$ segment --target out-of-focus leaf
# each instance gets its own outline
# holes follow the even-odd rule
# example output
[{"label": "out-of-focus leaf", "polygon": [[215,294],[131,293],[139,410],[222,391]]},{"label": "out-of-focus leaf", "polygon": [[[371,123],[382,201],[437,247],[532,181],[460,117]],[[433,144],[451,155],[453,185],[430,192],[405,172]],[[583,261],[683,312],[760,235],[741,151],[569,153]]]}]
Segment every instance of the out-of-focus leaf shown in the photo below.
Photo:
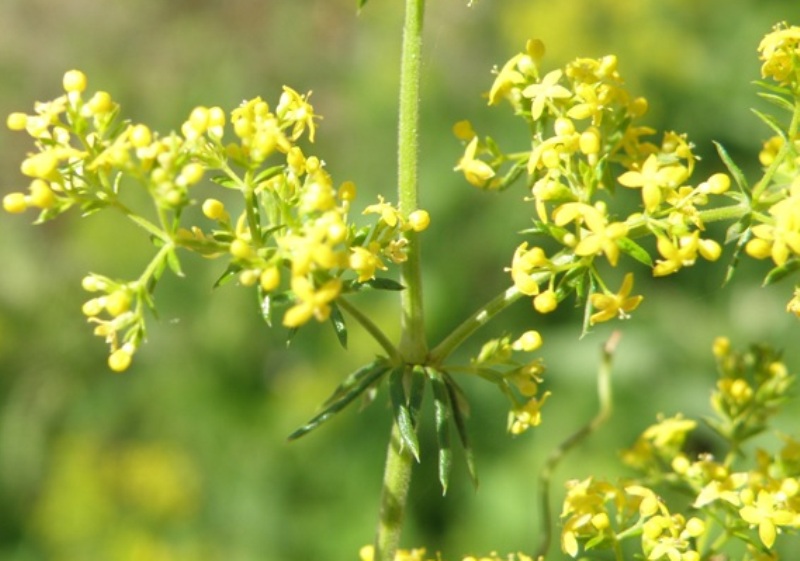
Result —
[{"label": "out-of-focus leaf", "polygon": [[357,0],[357,8],[359,12],[364,6],[367,2],[369,0]]},{"label": "out-of-focus leaf", "polygon": [[763,285],[765,286],[773,284],[778,282],[800,269],[800,260],[795,258],[789,260],[781,266],[775,267],[769,271],[764,280]]},{"label": "out-of-focus leaf", "polygon": [[400,432],[403,443],[411,452],[417,461],[420,461],[419,445],[416,432],[416,428],[409,409],[404,380],[408,372],[405,366],[400,366],[393,369],[389,376],[389,381],[390,395],[395,422]]},{"label": "out-of-focus leaf", "polygon": [[396,281],[388,278],[377,277],[360,283],[357,282],[353,284],[353,291],[359,291],[365,289],[387,290],[392,291],[400,291],[406,289],[403,285]]},{"label": "out-of-focus leaf", "polygon": [[[776,135],[780,137],[785,139],[786,135],[783,125],[780,124],[777,119],[773,116],[754,109],[752,109],[753,113],[757,115],[767,126],[771,128]],[[794,110],[793,106],[791,106],[790,111]]]},{"label": "out-of-focus leaf", "polygon": [[636,260],[648,267],[652,267],[653,263],[650,255],[644,248],[629,238],[624,237],[617,240],[617,244],[622,251]]},{"label": "out-of-focus leaf", "polygon": [[181,267],[180,262],[175,250],[173,249],[167,253],[167,263],[174,274],[179,277],[185,277]]},{"label": "out-of-focus leaf", "polygon": [[348,376],[337,388],[323,405],[323,410],[312,418],[309,422],[299,428],[289,435],[289,440],[294,440],[310,432],[331,418],[342,410],[374,383],[378,381],[389,369],[389,365],[385,359],[379,358]]},{"label": "out-of-focus leaf", "polygon": [[226,284],[235,278],[236,274],[241,271],[242,267],[239,265],[234,263],[230,263],[213,285],[213,288],[217,288],[222,286]]},{"label": "out-of-focus leaf", "polygon": [[[726,271],[726,275],[723,281],[723,286],[730,282],[733,277],[735,270],[739,263],[740,256],[746,244],[751,237],[751,231],[747,227],[743,232],[738,234],[738,240],[734,249],[734,251]],[[741,222],[744,229],[744,218]],[[730,236],[731,232],[729,228],[728,236]]]},{"label": "out-of-focus leaf", "polygon": [[417,365],[413,367],[408,394],[408,404],[409,412],[411,416],[411,420],[416,428],[418,425],[418,417],[422,405],[427,377],[423,367]]},{"label": "out-of-focus leaf", "polygon": [[778,95],[770,93],[759,92],[757,95],[762,98],[779,107],[791,113],[793,112],[794,108],[793,104],[783,96]]},{"label": "out-of-focus leaf", "polygon": [[725,165],[733,177],[737,185],[742,192],[747,193],[749,192],[749,186],[745,176],[741,169],[737,166],[724,147],[720,143],[715,141],[714,144],[716,147],[719,155]]},{"label": "out-of-focus leaf", "polygon": [[345,349],[347,349],[348,338],[347,329],[344,317],[339,307],[334,302],[331,305],[330,319],[340,345]]}]

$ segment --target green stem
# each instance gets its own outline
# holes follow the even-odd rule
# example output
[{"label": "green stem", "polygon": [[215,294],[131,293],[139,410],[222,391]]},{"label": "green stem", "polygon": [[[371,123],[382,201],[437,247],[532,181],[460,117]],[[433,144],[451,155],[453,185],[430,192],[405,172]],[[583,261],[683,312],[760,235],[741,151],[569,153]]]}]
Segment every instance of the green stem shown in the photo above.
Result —
[{"label": "green stem", "polygon": [[362,313],[359,309],[344,298],[339,298],[336,303],[356,320],[373,338],[384,350],[392,361],[397,364],[402,364],[402,357],[396,348],[389,339],[383,332],[369,317]]},{"label": "green stem", "polygon": [[[400,212],[406,216],[418,208],[418,163],[419,143],[418,138],[420,91],[420,70],[422,46],[422,34],[425,0],[405,0],[405,11],[402,43],[398,129],[398,195]],[[376,561],[393,561],[399,544],[413,463],[413,455],[402,446],[401,434],[397,424],[393,423],[386,461],[378,526],[375,541]],[[401,266],[401,281],[405,288],[401,295],[401,336],[398,349],[403,360],[410,364],[422,364],[427,354],[427,345],[425,337],[421,273],[420,240],[416,233],[408,232],[407,259]]]},{"label": "green stem", "polygon": [[402,435],[397,424],[393,423],[386,459],[381,499],[380,516],[375,545],[375,561],[393,561],[399,544],[413,463],[413,457],[409,449],[403,446]]},{"label": "green stem", "polygon": [[[406,0],[405,23],[402,46],[398,132],[398,192],[400,212],[406,216],[418,208],[418,163],[419,141],[418,137],[420,94],[420,72],[424,0]],[[402,332],[400,349],[408,362],[422,362],[427,352],[425,338],[421,274],[420,243],[418,234],[411,232],[407,234],[408,240],[407,251],[408,259],[402,264],[401,281],[406,288],[402,294]]]},{"label": "green stem", "polygon": [[778,153],[760,180],[754,187],[752,191],[752,199],[757,202],[763,193],[767,188],[778,169],[783,163],[786,157],[793,148],[791,139],[794,139],[800,126],[800,99],[795,98],[794,110],[787,133],[788,142],[784,142]]},{"label": "green stem", "polygon": [[565,455],[599,428],[611,416],[613,404],[611,381],[611,370],[613,354],[620,338],[620,332],[615,331],[603,346],[602,355],[602,362],[598,373],[597,388],[599,406],[597,414],[590,421],[567,438],[550,454],[539,475],[540,507],[542,522],[542,535],[539,549],[533,558],[545,557],[552,541],[553,526],[550,502],[550,485],[553,472]]}]

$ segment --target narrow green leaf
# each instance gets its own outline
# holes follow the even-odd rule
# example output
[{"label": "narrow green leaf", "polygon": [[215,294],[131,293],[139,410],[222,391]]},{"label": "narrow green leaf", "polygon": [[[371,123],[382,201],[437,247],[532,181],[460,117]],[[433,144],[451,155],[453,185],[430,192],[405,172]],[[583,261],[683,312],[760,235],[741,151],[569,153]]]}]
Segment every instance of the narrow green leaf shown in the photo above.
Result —
[{"label": "narrow green leaf", "polygon": [[367,289],[385,290],[394,291],[400,291],[406,289],[403,285],[393,279],[378,277],[359,283],[354,283],[353,288],[356,291]]},{"label": "narrow green leaf", "polygon": [[357,0],[357,8],[359,12],[364,6],[367,2],[369,0]]},{"label": "narrow green leaf", "polygon": [[718,153],[723,162],[733,177],[740,190],[745,193],[749,193],[749,186],[745,176],[741,169],[737,166],[724,147],[718,142],[714,141],[714,145],[716,146]]},{"label": "narrow green leaf", "polygon": [[389,381],[390,395],[395,421],[400,431],[403,443],[410,450],[417,462],[421,461],[420,460],[419,446],[415,427],[409,410],[405,387],[405,379],[407,371],[405,366],[400,366],[393,369],[389,376]]},{"label": "narrow green leaf", "polygon": [[222,286],[233,280],[242,268],[240,265],[233,263],[229,263],[227,267],[213,285],[213,288],[217,288]]},{"label": "narrow green leaf", "polygon": [[438,464],[439,480],[444,494],[446,494],[452,465],[452,449],[450,439],[450,425],[452,410],[448,391],[440,372],[429,367],[426,371],[431,382],[434,400],[434,412],[439,453],[438,458]]},{"label": "narrow green leaf", "polygon": [[[786,133],[782,124],[773,116],[754,109],[750,110],[760,118],[768,127],[772,129],[775,134],[780,137],[786,139]],[[790,109],[793,111],[793,107]]]},{"label": "narrow green leaf", "polygon": [[325,403],[324,409],[307,423],[299,428],[289,435],[288,440],[294,440],[301,437],[315,429],[341,411],[379,379],[389,370],[389,366],[383,359],[369,364],[348,377]]},{"label": "narrow green leaf", "polygon": [[331,305],[330,319],[340,345],[346,350],[347,349],[348,337],[345,319],[338,305],[334,301]]},{"label": "narrow green leaf", "polygon": [[769,271],[764,280],[763,285],[766,286],[777,283],[793,273],[800,269],[800,260],[796,258],[792,258],[781,266],[775,267]]},{"label": "narrow green leaf", "polygon": [[463,393],[459,387],[448,373],[443,373],[445,379],[452,408],[452,412],[460,442],[465,454],[465,460],[470,478],[475,488],[479,485],[473,450],[471,446],[468,430],[466,424],[466,418],[469,414],[469,407]]},{"label": "narrow green leaf", "polygon": [[627,237],[617,239],[617,244],[622,251],[628,255],[646,266],[651,267],[653,266],[652,258],[646,250],[640,245]]},{"label": "narrow green leaf", "polygon": [[427,377],[423,367],[417,365],[413,367],[408,395],[408,407],[412,422],[415,427],[418,427],[418,417],[422,405]]},{"label": "narrow green leaf", "polygon": [[788,100],[782,96],[770,93],[759,92],[757,95],[762,98],[775,105],[791,113],[794,111],[794,105]]},{"label": "narrow green leaf", "polygon": [[210,178],[212,182],[227,188],[238,188],[239,186],[238,182],[232,178],[226,175],[217,175]]},{"label": "narrow green leaf", "polygon": [[751,232],[748,228],[738,236],[738,240],[735,247],[729,264],[726,271],[726,275],[723,281],[723,286],[727,285],[733,277],[735,270],[739,263],[740,256],[743,251],[746,244],[752,236]]},{"label": "narrow green leaf", "polygon": [[253,181],[255,185],[269,179],[277,175],[283,171],[284,167],[283,165],[277,165],[263,170],[256,175]]},{"label": "narrow green leaf", "polygon": [[169,267],[176,276],[180,277],[184,277],[184,273],[183,273],[179,259],[175,250],[173,249],[167,253],[167,262]]}]

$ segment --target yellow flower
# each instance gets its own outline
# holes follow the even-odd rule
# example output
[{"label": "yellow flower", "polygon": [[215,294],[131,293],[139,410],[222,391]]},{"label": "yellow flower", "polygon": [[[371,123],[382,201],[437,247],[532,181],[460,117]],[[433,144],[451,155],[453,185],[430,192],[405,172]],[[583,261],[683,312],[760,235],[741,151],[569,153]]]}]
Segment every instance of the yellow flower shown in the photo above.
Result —
[{"label": "yellow flower", "polygon": [[770,224],[759,224],[752,227],[751,231],[755,237],[749,241],[745,247],[745,251],[751,256],[758,259],[771,257],[775,264],[779,266],[784,265],[791,255],[800,255],[800,183],[797,187],[793,186],[789,196],[775,204],[769,209],[769,213],[774,217],[774,222]]},{"label": "yellow flower", "polygon": [[775,27],[774,31],[766,35],[762,40],[758,48],[760,59],[764,61],[761,71],[763,78],[770,77],[781,83],[789,82],[794,72],[796,80],[798,70],[795,66],[800,55],[800,26],[787,27],[785,23]]},{"label": "yellow flower", "polygon": [[505,270],[510,271],[514,284],[521,293],[530,296],[536,296],[539,292],[539,287],[537,282],[531,274],[534,269],[547,265],[549,262],[543,250],[537,247],[527,250],[528,243],[524,241],[516,250],[512,259],[512,267]]},{"label": "yellow flower", "polygon": [[718,243],[713,240],[700,240],[698,230],[691,235],[681,237],[676,243],[666,237],[659,236],[657,240],[657,247],[664,259],[657,261],[653,271],[654,276],[664,276],[676,272],[683,267],[693,265],[696,260],[698,253],[710,261],[716,260],[721,255],[721,248]]},{"label": "yellow flower", "polygon": [[620,291],[616,294],[604,293],[597,293],[590,295],[590,304],[597,312],[592,314],[589,321],[591,325],[610,320],[616,317],[626,318],[628,313],[636,309],[643,299],[641,295],[633,296],[629,296],[633,286],[633,273],[627,273],[624,278]]},{"label": "yellow flower", "polygon": [[760,539],[767,548],[771,548],[774,544],[779,526],[798,526],[798,515],[781,507],[775,496],[769,491],[761,489],[755,502],[749,501],[750,503],[740,509],[739,513],[743,520],[752,525],[758,525]]},{"label": "yellow flower", "polygon": [[484,188],[489,180],[495,176],[495,171],[490,165],[483,161],[475,158],[475,156],[478,146],[478,137],[476,136],[466,146],[464,155],[459,161],[454,170],[463,172],[466,179],[469,183],[477,187]]},{"label": "yellow flower", "polygon": [[558,84],[563,74],[562,70],[553,70],[543,77],[540,83],[530,85],[525,88],[522,93],[524,97],[531,99],[531,117],[535,120],[539,119],[544,111],[546,104],[550,104],[556,99],[562,99],[569,98],[573,95],[569,90]]},{"label": "yellow flower", "polygon": [[284,314],[283,323],[286,327],[298,327],[304,324],[313,317],[320,321],[324,321],[329,317],[331,310],[330,304],[340,293],[342,284],[339,279],[330,279],[317,290],[311,281],[305,277],[295,275],[290,283],[297,303]]},{"label": "yellow flower", "polygon": [[553,220],[557,225],[562,226],[581,217],[584,223],[591,233],[583,236],[575,248],[575,254],[581,256],[589,256],[604,253],[612,266],[616,266],[620,251],[616,241],[626,236],[628,232],[627,227],[624,223],[617,222],[609,224],[605,215],[595,207],[584,203],[567,203],[557,208],[553,214]]},{"label": "yellow flower", "polygon": [[517,69],[518,64],[523,57],[528,56],[521,53],[519,53],[506,62],[502,69],[498,73],[489,93],[488,98],[489,98],[488,105],[496,105],[501,99],[507,97],[512,89],[525,81],[524,76]]},{"label": "yellow flower", "polygon": [[307,128],[309,141],[313,143],[315,139],[315,134],[316,126],[314,121],[315,117],[313,108],[307,101],[311,94],[310,92],[304,96],[300,94],[288,86],[284,86],[276,111],[279,118],[292,124],[292,132],[291,136],[292,140],[297,140]]},{"label": "yellow flower", "polygon": [[511,412],[509,419],[509,430],[513,435],[518,435],[533,427],[538,426],[542,421],[541,409],[551,392],[548,391],[543,394],[540,399],[533,397],[522,407]]},{"label": "yellow flower", "polygon": [[375,277],[376,269],[386,270],[387,268],[373,250],[375,248],[353,247],[349,259],[349,265],[358,275],[358,282],[365,282]]},{"label": "yellow flower", "polygon": [[379,203],[367,206],[363,211],[362,214],[380,214],[382,221],[390,227],[394,227],[403,221],[403,218],[398,209],[397,209],[390,203],[386,203],[382,197],[378,195]]},{"label": "yellow flower", "polygon": [[667,188],[675,188],[680,181],[685,177],[685,168],[676,165],[662,166],[655,154],[650,154],[639,170],[628,171],[619,176],[618,182],[625,187],[642,189],[642,197],[645,208],[649,213],[657,209],[663,198],[662,189]]}]

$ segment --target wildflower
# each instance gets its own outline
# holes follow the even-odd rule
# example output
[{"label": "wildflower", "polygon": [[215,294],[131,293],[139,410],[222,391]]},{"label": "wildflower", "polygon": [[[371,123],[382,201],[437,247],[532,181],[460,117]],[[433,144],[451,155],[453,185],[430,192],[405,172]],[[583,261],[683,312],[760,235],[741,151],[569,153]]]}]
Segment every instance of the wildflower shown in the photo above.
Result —
[{"label": "wildflower", "polygon": [[349,265],[358,275],[358,282],[365,282],[375,277],[375,273],[377,269],[386,270],[386,267],[375,252],[375,248],[372,243],[370,248],[358,247],[351,248],[351,254],[349,258]]},{"label": "wildflower", "polygon": [[543,250],[538,247],[527,249],[528,243],[524,241],[516,250],[513,257],[511,268],[506,268],[506,271],[510,271],[514,284],[521,293],[529,296],[533,296],[539,294],[539,287],[537,282],[531,274],[534,269],[545,266],[549,263]]},{"label": "wildflower", "polygon": [[394,207],[391,203],[386,203],[382,196],[378,196],[379,203],[367,206],[363,211],[362,214],[379,214],[383,222],[392,228],[399,224],[403,219],[398,209]]},{"label": "wildflower", "polygon": [[791,81],[793,72],[796,81],[798,68],[796,67],[798,56],[800,52],[800,27],[795,26],[787,27],[786,24],[781,24],[763,38],[758,48],[760,59],[764,61],[761,68],[762,78],[770,77],[782,84]]},{"label": "wildflower", "polygon": [[510,412],[509,419],[509,432],[515,435],[521,434],[531,427],[538,426],[542,421],[541,409],[551,392],[548,391],[543,394],[540,399],[534,397],[530,398],[525,405]]},{"label": "wildflower", "polygon": [[313,108],[307,101],[312,92],[302,95],[285,85],[276,110],[278,117],[292,124],[291,140],[297,140],[307,128],[309,141],[313,143],[315,139],[315,135],[316,125],[314,121],[315,117]]},{"label": "wildflower", "polygon": [[590,295],[590,304],[597,312],[591,315],[590,320],[590,324],[607,321],[617,317],[626,318],[628,313],[636,309],[643,299],[641,295],[633,296],[629,296],[633,286],[633,273],[627,273],[624,278],[620,291],[616,294],[607,293],[597,293]]},{"label": "wildflower", "polygon": [[663,199],[662,188],[674,188],[685,175],[685,169],[680,166],[674,165],[662,166],[655,154],[650,154],[638,170],[632,170],[624,173],[618,177],[618,182],[625,187],[642,189],[642,197],[646,212],[651,212],[655,211]]},{"label": "wildflower", "polygon": [[539,332],[534,330],[529,330],[524,333],[515,341],[511,345],[513,350],[530,352],[536,350],[542,346],[542,338]]},{"label": "wildflower", "polygon": [[684,236],[678,239],[677,243],[664,236],[659,236],[657,240],[657,248],[665,259],[657,261],[653,271],[654,276],[663,276],[671,274],[686,266],[694,265],[698,253],[709,261],[717,260],[721,253],[721,248],[715,240],[700,240],[699,231],[695,231],[689,236]]},{"label": "wildflower", "polygon": [[550,104],[556,99],[563,99],[571,97],[572,93],[564,87],[558,84],[563,74],[562,70],[553,70],[543,77],[540,83],[530,85],[525,88],[522,93],[524,97],[531,99],[531,117],[535,120],[539,119],[544,111],[546,104]]},{"label": "wildflower", "polygon": [[304,324],[313,316],[319,321],[325,321],[330,315],[331,310],[330,303],[338,297],[343,283],[338,279],[331,279],[317,289],[311,281],[305,277],[295,275],[291,282],[291,287],[295,297],[296,304],[286,312],[283,319],[283,324],[287,327],[298,327]]},{"label": "wildflower", "polygon": [[512,89],[524,83],[525,79],[517,67],[522,58],[526,56],[522,53],[519,53],[506,62],[501,70],[497,74],[490,91],[488,95],[488,105],[496,105],[501,99],[507,97]]},{"label": "wildflower", "polygon": [[748,494],[743,492],[742,501],[746,504],[738,511],[744,521],[752,525],[757,525],[761,542],[769,549],[773,546],[780,526],[798,526],[798,515],[789,510],[784,509],[774,494],[762,488],[759,492],[755,501]]},{"label": "wildflower", "polygon": [[489,164],[475,157],[478,146],[478,138],[476,135],[467,145],[463,156],[459,161],[454,170],[463,172],[466,179],[469,183],[477,187],[482,188],[486,187],[488,181],[495,176],[495,171]]},{"label": "wildflower", "polygon": [[746,244],[745,251],[751,256],[758,259],[770,257],[776,265],[780,266],[786,263],[790,256],[800,254],[800,183],[794,183],[791,188],[789,196],[774,204],[769,210],[769,214],[773,216],[773,222],[760,224],[752,227],[751,231],[755,237]]},{"label": "wildflower", "polygon": [[616,240],[625,237],[628,232],[626,224],[617,222],[609,224],[603,212],[592,206],[584,203],[567,203],[557,208],[553,213],[553,220],[557,225],[562,226],[579,218],[580,217],[591,233],[583,237],[575,248],[575,254],[581,256],[587,256],[604,253],[612,266],[616,266],[620,251]]}]

